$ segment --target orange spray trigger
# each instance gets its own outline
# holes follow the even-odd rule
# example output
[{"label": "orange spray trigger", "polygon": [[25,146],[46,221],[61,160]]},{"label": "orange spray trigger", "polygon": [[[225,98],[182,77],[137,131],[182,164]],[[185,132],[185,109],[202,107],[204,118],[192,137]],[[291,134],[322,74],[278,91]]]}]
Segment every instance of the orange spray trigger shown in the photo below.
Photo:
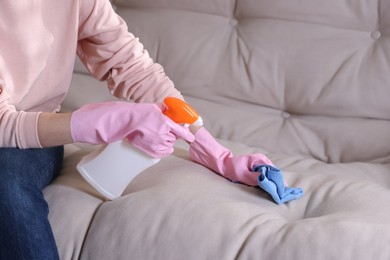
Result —
[{"label": "orange spray trigger", "polygon": [[166,109],[162,112],[176,123],[181,124],[186,124],[190,125],[194,124],[200,126],[203,124],[202,118],[200,116],[197,111],[187,104],[187,103],[180,99],[173,97],[168,97],[164,99],[164,103],[166,107]]}]

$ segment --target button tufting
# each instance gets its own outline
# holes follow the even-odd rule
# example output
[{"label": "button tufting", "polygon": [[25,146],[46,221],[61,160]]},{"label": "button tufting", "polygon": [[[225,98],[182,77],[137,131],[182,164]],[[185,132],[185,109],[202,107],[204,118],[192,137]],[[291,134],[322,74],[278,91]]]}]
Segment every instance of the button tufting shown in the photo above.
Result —
[{"label": "button tufting", "polygon": [[371,34],[371,38],[375,40],[379,39],[381,36],[381,32],[377,30],[378,31],[373,31]]},{"label": "button tufting", "polygon": [[283,111],[282,110],[281,117],[285,119],[290,118],[291,114],[290,116],[290,113]]},{"label": "button tufting", "polygon": [[230,23],[232,26],[236,26],[238,24],[238,20],[236,19],[232,19],[231,18]]}]

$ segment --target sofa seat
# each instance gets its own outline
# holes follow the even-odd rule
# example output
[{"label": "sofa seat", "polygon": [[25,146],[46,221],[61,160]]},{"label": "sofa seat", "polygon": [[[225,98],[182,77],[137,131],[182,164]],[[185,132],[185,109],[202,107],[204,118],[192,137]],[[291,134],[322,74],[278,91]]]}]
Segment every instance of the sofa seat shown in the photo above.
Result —
[{"label": "sofa seat", "polygon": [[[332,0],[324,1],[302,0],[281,1],[225,0],[190,1],[180,0],[112,0],[115,10],[128,23],[129,31],[139,38],[153,59],[160,64],[190,105],[201,113],[208,131],[236,155],[259,152],[266,154],[282,171],[288,186],[304,188],[303,198],[280,205],[276,204],[268,194],[258,188],[231,182],[204,167],[189,160],[187,143],[178,142],[174,153],[141,173],[129,184],[122,197],[108,202],[85,182],[76,169],[79,159],[98,147],[79,144],[67,145],[64,165],[60,176],[44,190],[50,209],[50,219],[62,259],[100,260],[111,259],[228,260],[232,259],[355,260],[390,260],[390,101],[390,4],[388,0],[366,1]],[[63,111],[72,111],[86,103],[113,100],[104,82],[96,82],[80,62],[76,62],[71,88],[63,106]]]},{"label": "sofa seat", "polygon": [[51,206],[50,217],[63,259],[386,259],[390,254],[388,243],[390,239],[389,211],[387,205],[390,200],[390,185],[389,164],[355,163],[331,164],[305,157],[275,154],[234,142],[221,140],[222,144],[231,149],[235,154],[259,152],[265,153],[283,170],[285,179],[289,185],[302,187],[306,193],[303,198],[278,206],[268,194],[257,188],[231,182],[200,165],[190,161],[188,157],[188,145],[181,142],[177,144],[173,155],[162,160],[136,177],[125,190],[124,196],[113,201],[106,201],[84,181],[74,167],[80,158],[95,147],[68,145],[64,168],[60,176],[44,191]]}]

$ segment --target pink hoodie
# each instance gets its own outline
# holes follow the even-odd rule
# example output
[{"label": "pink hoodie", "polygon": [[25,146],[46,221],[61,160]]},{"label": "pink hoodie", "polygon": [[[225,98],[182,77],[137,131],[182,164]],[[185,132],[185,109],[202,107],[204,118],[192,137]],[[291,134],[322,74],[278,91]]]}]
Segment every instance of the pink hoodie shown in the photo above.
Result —
[{"label": "pink hoodie", "polygon": [[132,99],[137,102],[153,102],[160,101],[167,96],[182,96],[174,87],[172,82],[165,74],[162,67],[151,59],[141,43],[128,31],[125,23],[113,10],[108,0],[32,0],[28,1],[12,0],[2,0],[0,11],[0,131],[1,135],[0,147],[17,147],[24,148],[41,147],[37,133],[37,119],[40,111],[49,112],[56,111],[66,95],[71,79],[76,52],[82,61],[93,75],[100,80],[107,80],[109,89],[115,96],[125,99]]}]

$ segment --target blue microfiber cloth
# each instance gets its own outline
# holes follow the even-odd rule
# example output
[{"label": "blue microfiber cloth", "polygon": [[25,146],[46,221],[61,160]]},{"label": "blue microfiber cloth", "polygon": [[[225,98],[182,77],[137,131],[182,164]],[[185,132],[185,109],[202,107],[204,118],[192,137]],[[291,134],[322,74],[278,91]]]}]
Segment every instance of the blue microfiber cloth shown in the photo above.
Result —
[{"label": "blue microfiber cloth", "polygon": [[258,178],[258,184],[260,188],[261,188],[271,195],[274,200],[277,204],[280,204],[302,197],[304,193],[302,188],[294,188],[286,186],[283,177],[281,170],[275,167],[268,165],[264,164],[262,165],[258,165],[253,167],[252,171],[261,173]]}]

